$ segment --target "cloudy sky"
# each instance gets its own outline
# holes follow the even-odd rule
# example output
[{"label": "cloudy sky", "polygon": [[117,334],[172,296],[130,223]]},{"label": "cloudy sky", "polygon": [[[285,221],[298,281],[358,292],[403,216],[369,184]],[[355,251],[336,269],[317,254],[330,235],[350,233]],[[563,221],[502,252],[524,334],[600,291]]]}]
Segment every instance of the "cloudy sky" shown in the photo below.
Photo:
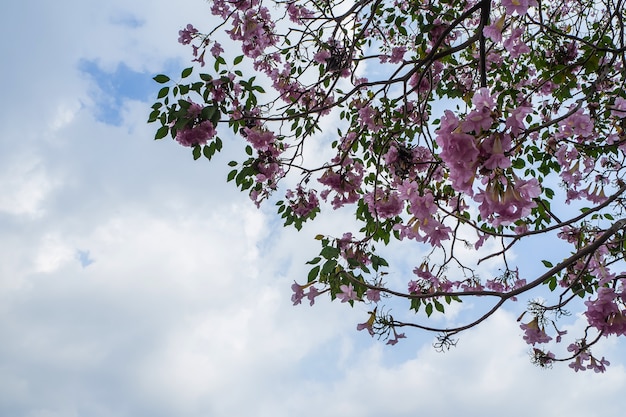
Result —
[{"label": "cloudy sky", "polygon": [[[606,374],[574,373],[564,365],[546,371],[532,366],[516,320],[522,306],[512,305],[462,337],[457,347],[444,355],[431,348],[432,337],[414,334],[393,348],[354,330],[364,319],[367,309],[320,301],[315,307],[290,305],[290,283],[307,275],[304,263],[316,254],[315,233],[336,231],[343,219],[325,218],[317,228],[306,227],[302,233],[283,229],[270,210],[259,210],[225,181],[232,145],[212,163],[193,161],[189,151],[168,140],[152,141],[155,126],[145,124],[157,87],[150,78],[160,72],[177,72],[187,65],[189,50],[177,44],[177,31],[190,21],[199,27],[211,25],[212,19],[203,0],[108,0],[29,0],[4,4],[0,16],[0,76],[3,102],[0,113],[0,297],[0,415],[8,417],[127,417],[340,416],[344,417],[437,415],[442,416],[526,415],[617,416],[623,411],[619,398],[626,386],[625,345],[609,339],[596,352],[612,360]],[[472,305],[458,311],[455,319],[471,313]],[[569,329],[582,326],[573,316]],[[519,260],[534,256],[518,251]]]}]

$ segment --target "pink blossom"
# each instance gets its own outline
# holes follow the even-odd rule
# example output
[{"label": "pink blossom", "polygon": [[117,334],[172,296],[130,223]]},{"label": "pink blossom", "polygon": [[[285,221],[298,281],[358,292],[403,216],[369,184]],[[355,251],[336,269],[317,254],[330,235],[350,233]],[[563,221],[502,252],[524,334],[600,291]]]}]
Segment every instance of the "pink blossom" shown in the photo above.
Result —
[{"label": "pink blossom", "polygon": [[394,345],[402,338],[406,338],[405,334],[403,333],[398,334],[395,329],[395,327],[392,328],[392,329],[394,336],[394,338],[387,341],[387,345]]},{"label": "pink blossom", "polygon": [[397,192],[388,190],[386,191],[381,188],[377,188],[376,190],[369,193],[364,196],[363,200],[368,204],[368,208],[371,213],[382,218],[389,218],[397,215],[401,213],[404,207],[404,203]]},{"label": "pink blossom", "polygon": [[310,286],[309,289],[309,290],[306,295],[308,300],[309,300],[310,306],[313,306],[315,301],[315,297],[316,297],[322,293],[314,286]]},{"label": "pink blossom", "polygon": [[502,4],[505,8],[508,15],[511,15],[516,12],[519,16],[526,14],[529,7],[533,6],[537,6],[537,0],[502,0]]},{"label": "pink blossom", "polygon": [[409,211],[418,219],[425,220],[433,217],[434,214],[438,211],[438,207],[435,202],[433,194],[428,189],[423,195],[419,195],[414,193],[410,195],[406,193],[406,189],[402,188],[405,192],[406,197],[411,203]]},{"label": "pink blossom", "polygon": [[479,89],[478,89],[472,98],[472,102],[476,109],[480,109],[484,107],[491,109],[496,108],[495,101],[488,88],[484,87]]},{"label": "pink blossom", "polygon": [[244,130],[244,135],[249,143],[252,145],[255,150],[262,152],[269,150],[275,142],[275,136],[273,132],[260,129],[262,128],[249,128],[245,127]]},{"label": "pink blossom", "polygon": [[211,51],[211,54],[216,58],[220,56],[224,51],[224,50],[219,42],[215,42],[213,46],[210,51]]},{"label": "pink blossom", "polygon": [[332,190],[336,194],[332,201],[333,208],[337,209],[347,204],[352,204],[359,200],[360,196],[358,192],[363,181],[364,169],[360,162],[354,162],[350,157],[341,159],[343,165],[338,172],[330,168],[326,170],[322,176],[317,180],[321,183],[329,187],[329,189],[323,190],[319,195],[326,200]]},{"label": "pink blossom", "polygon": [[375,311],[370,312],[370,315],[367,321],[363,323],[358,324],[357,327],[357,331],[361,331],[362,330],[367,329],[370,335],[374,336],[375,333],[373,329],[373,326],[375,322],[376,314],[376,309],[373,310]]},{"label": "pink blossom", "polygon": [[491,109],[487,107],[481,107],[470,112],[462,123],[462,129],[466,132],[474,132],[478,134],[489,129],[493,123],[493,118],[491,114]]},{"label": "pink blossom", "polygon": [[327,59],[330,58],[331,54],[328,50],[324,49],[319,50],[314,56],[313,60],[321,64],[325,64]]},{"label": "pink blossom", "polygon": [[505,20],[505,16],[503,15],[495,22],[490,25],[484,27],[483,32],[484,36],[489,38],[495,42],[502,42],[502,32]]},{"label": "pink blossom", "polygon": [[611,115],[617,118],[626,118],[626,99],[621,97],[617,97],[614,103],[612,107],[611,105]]},{"label": "pink blossom", "polygon": [[543,328],[539,326],[537,316],[530,322],[525,324],[521,324],[520,328],[526,332],[523,338],[528,344],[532,345],[546,343],[553,339],[546,334]]},{"label": "pink blossom", "polygon": [[287,5],[287,10],[289,18],[292,22],[302,24],[303,19],[309,19],[314,16],[313,12],[309,10],[303,6],[296,4],[296,2],[289,2]]},{"label": "pink blossom", "polygon": [[367,126],[373,133],[378,131],[383,127],[379,124],[378,120],[378,111],[370,105],[366,105],[359,109],[358,113],[360,118],[361,124]]},{"label": "pink blossom", "polygon": [[213,125],[210,121],[202,121],[198,123],[191,123],[179,130],[178,130],[175,138],[177,142],[184,146],[191,147],[205,144],[217,134]]},{"label": "pink blossom", "polygon": [[617,295],[612,288],[602,287],[597,290],[597,296],[596,300],[590,300],[584,302],[587,307],[585,314],[590,325],[593,326],[607,335],[613,334],[618,335],[626,335],[626,311],[621,311],[616,303]]},{"label": "pink blossom", "polygon": [[389,60],[390,63],[397,63],[402,62],[404,55],[405,54],[407,49],[403,46],[399,46],[401,47],[396,47],[392,48],[392,52],[390,57]]},{"label": "pink blossom", "polygon": [[532,113],[532,107],[527,105],[523,105],[514,109],[506,120],[506,127],[509,128],[512,135],[515,136],[519,135],[526,128],[524,120],[528,114]]},{"label": "pink blossom", "polygon": [[337,293],[337,298],[339,298],[343,304],[344,303],[350,301],[357,301],[358,297],[351,283],[347,285],[341,285],[340,288],[341,292]]},{"label": "pink blossom", "polygon": [[511,35],[504,41],[503,45],[510,54],[512,58],[516,58],[526,53],[530,52],[530,48],[521,40],[521,36],[524,32],[524,28],[516,28],[511,31]]},{"label": "pink blossom", "polygon": [[188,25],[183,29],[179,31],[179,35],[178,42],[184,45],[190,44],[193,38],[198,32],[198,30],[190,24],[186,24]]},{"label": "pink blossom", "polygon": [[287,189],[286,196],[289,200],[289,205],[296,216],[306,217],[314,210],[319,207],[319,201],[315,190],[309,190],[308,193],[300,186],[298,186],[295,192]]},{"label": "pink blossom", "polygon": [[305,286],[302,286],[298,284],[294,280],[294,282],[291,286],[291,288],[294,293],[293,295],[292,293],[291,302],[292,300],[294,306],[300,304],[301,304],[302,300],[304,296],[305,295],[303,289],[304,291]]},{"label": "pink blossom", "polygon": [[511,166],[511,162],[509,158],[503,154],[510,149],[510,138],[507,136],[499,135],[495,135],[491,140],[491,148],[489,151],[492,155],[485,161],[484,166],[489,169],[493,170],[497,168],[505,169]]},{"label": "pink blossom", "polygon": [[372,289],[368,289],[365,294],[365,295],[369,301],[376,303],[380,301],[381,298],[379,290]]},{"label": "pink blossom", "polygon": [[590,137],[593,133],[594,126],[590,116],[581,109],[578,110],[563,120],[559,121],[559,131],[556,136],[558,138],[571,138],[575,136],[580,136],[584,138]]},{"label": "pink blossom", "polygon": [[424,233],[426,238],[431,245],[437,247],[441,246],[441,242],[445,240],[449,240],[452,232],[451,228],[434,219],[430,219],[423,222],[421,228]]}]

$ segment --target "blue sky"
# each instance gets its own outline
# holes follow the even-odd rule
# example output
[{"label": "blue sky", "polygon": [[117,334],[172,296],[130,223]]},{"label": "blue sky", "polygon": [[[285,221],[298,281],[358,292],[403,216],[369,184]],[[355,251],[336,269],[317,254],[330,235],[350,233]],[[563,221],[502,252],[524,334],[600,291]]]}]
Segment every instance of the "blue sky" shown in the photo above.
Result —
[{"label": "blue sky", "polygon": [[[224,180],[238,143],[235,138],[225,137],[225,151],[211,162],[193,161],[189,151],[168,140],[153,142],[154,127],[145,124],[157,87],[150,79],[156,72],[176,72],[188,65],[189,50],[177,44],[177,31],[188,23],[209,26],[213,20],[205,1],[123,0],[61,0],[53,2],[36,1],[7,3],[0,17],[0,43],[3,102],[0,120],[0,245],[3,255],[0,273],[0,417],[125,417],[340,416],[345,417],[437,415],[442,416],[526,415],[615,416],[622,412],[618,399],[626,386],[624,345],[608,339],[598,351],[613,362],[605,375],[575,374],[565,366],[545,371],[532,366],[516,320],[523,305],[512,305],[461,338],[457,348],[443,355],[431,349],[432,337],[414,334],[393,348],[355,331],[356,324],[363,321],[366,307],[351,308],[321,301],[314,308],[290,306],[290,283],[307,275],[306,263],[316,252],[315,233],[342,230],[343,216],[323,218],[317,227],[306,226],[301,233],[280,228],[269,210],[259,210]],[[450,318],[457,321],[479,307],[469,304]],[[536,260],[536,253],[517,251],[518,260]],[[403,249],[397,256],[420,256],[419,252]],[[570,330],[583,324],[572,316]]]}]

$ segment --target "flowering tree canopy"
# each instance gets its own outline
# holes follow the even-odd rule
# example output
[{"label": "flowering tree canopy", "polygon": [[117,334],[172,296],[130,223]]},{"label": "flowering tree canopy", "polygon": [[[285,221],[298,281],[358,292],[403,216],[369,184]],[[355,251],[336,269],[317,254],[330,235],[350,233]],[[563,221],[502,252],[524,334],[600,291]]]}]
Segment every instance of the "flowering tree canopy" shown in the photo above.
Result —
[{"label": "flowering tree canopy", "polygon": [[[357,327],[394,344],[406,335],[400,331],[409,327],[436,332],[439,349],[455,344],[455,336],[485,320],[509,300],[541,287],[544,299],[533,298],[519,321],[536,363],[544,367],[565,360],[575,370],[605,371],[607,359],[594,357],[590,347],[607,335],[626,336],[626,234],[624,165],[626,150],[626,9],[623,0],[265,0],[213,0],[206,20],[219,23],[200,31],[190,24],[179,32],[179,42],[192,47],[194,66],[184,69],[178,81],[160,74],[153,78],[162,85],[148,121],[159,124],[155,139],[169,136],[192,151],[194,159],[211,158],[222,149],[224,134],[245,142],[245,156],[231,163],[228,178],[258,205],[270,200],[286,224],[299,229],[323,210],[354,212],[356,230],[339,230],[336,236],[317,235],[322,250],[310,262],[310,273],[292,285],[294,305],[324,296],[350,304],[367,303],[372,310]],[[550,252],[537,255],[538,276],[523,276],[509,258],[521,242],[535,238],[546,244],[570,245],[571,254],[550,260]],[[395,265],[384,258],[381,249],[390,244],[415,245],[427,249],[427,256],[416,261],[408,283],[387,282]],[[427,318],[467,299],[479,297],[489,308],[455,327],[430,326]],[[567,335],[558,324],[568,307],[579,309],[588,325],[579,335]],[[401,299],[414,313],[409,320],[394,317],[384,300]],[[479,278],[476,266],[487,259],[499,262],[501,275]],[[472,262],[458,253],[469,248],[477,253]]]}]

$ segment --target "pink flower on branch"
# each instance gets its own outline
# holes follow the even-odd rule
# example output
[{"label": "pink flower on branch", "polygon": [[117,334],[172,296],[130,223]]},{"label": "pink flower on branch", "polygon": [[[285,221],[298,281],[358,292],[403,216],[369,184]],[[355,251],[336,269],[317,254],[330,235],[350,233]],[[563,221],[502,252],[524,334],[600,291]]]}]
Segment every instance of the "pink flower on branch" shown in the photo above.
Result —
[{"label": "pink flower on branch", "polygon": [[359,299],[351,283],[347,285],[341,285],[340,288],[341,292],[337,293],[336,297],[341,300],[342,304],[343,303],[351,301],[358,301]]},{"label": "pink flower on branch", "polygon": [[179,35],[178,42],[184,45],[186,45],[190,44],[193,39],[198,32],[198,30],[190,24],[186,24],[188,25],[183,29],[179,31]]}]

